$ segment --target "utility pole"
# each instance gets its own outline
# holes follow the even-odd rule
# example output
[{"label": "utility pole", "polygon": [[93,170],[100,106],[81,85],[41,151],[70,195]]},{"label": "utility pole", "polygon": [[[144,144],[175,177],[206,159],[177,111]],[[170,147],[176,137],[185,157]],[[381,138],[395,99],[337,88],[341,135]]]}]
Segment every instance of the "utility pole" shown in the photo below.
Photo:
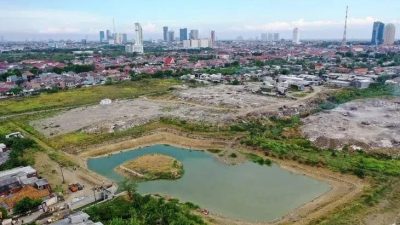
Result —
[{"label": "utility pole", "polygon": [[59,164],[60,170],[62,175],[62,179],[63,179],[62,183],[65,184],[65,179],[63,171],[63,169],[62,165]]},{"label": "utility pole", "polygon": [[96,186],[95,186],[92,188],[93,191],[95,203],[97,201],[96,196]]}]

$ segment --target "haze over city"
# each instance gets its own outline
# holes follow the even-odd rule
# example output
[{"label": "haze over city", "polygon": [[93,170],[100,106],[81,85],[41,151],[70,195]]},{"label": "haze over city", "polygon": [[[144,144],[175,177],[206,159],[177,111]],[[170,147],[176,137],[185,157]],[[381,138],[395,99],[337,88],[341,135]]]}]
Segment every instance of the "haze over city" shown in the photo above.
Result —
[{"label": "haze over city", "polygon": [[12,0],[0,0],[0,36],[7,40],[18,40],[79,39],[98,40],[98,30],[113,29],[113,17],[115,22],[115,28],[117,32],[128,33],[130,39],[133,38],[134,28],[134,22],[139,22],[143,25],[144,39],[162,39],[162,26],[167,25],[176,32],[182,27],[200,30],[200,36],[208,36],[210,30],[216,30],[218,34],[218,39],[234,39],[239,36],[249,39],[258,37],[262,32],[280,32],[282,38],[290,38],[294,27],[300,28],[302,39],[341,39],[343,34],[344,19],[346,6],[349,5],[348,40],[357,39],[365,40],[370,39],[373,22],[378,20],[387,23],[392,23],[399,27],[400,21],[397,16],[400,9],[400,2],[395,0],[372,1],[356,0],[337,0],[328,2],[317,0],[284,0],[280,1],[260,0],[204,0],[195,4],[183,0],[165,1],[161,0],[143,1],[136,1],[122,0],[117,2],[88,0],[89,1],[62,1],[40,0],[31,1],[27,0],[16,1]]}]

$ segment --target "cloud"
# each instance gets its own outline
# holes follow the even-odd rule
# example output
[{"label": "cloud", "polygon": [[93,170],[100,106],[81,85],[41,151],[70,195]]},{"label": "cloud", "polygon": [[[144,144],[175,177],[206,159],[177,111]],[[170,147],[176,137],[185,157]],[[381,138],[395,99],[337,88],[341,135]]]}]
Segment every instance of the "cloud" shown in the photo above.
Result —
[{"label": "cloud", "polygon": [[[271,22],[263,24],[248,24],[241,27],[234,27],[230,29],[234,30],[238,30],[259,31],[287,31],[291,30],[296,27],[297,27],[303,30],[312,30],[321,29],[342,27],[344,25],[344,21],[328,20],[321,20],[309,21],[302,19],[292,21],[279,21]],[[370,26],[376,19],[372,17],[367,17],[363,18],[348,18],[348,26]]]},{"label": "cloud", "polygon": [[74,11],[54,10],[43,9],[43,10],[36,9],[32,10],[14,9],[0,8],[0,31],[11,32],[19,32],[47,34],[76,33],[82,33],[90,32],[104,24],[107,18],[101,17],[88,13]]},{"label": "cloud", "polygon": [[162,28],[153,23],[147,22],[149,23],[142,24],[142,27],[144,32],[155,33],[160,31],[161,29]]},{"label": "cloud", "polygon": [[81,30],[77,28],[69,27],[71,28],[65,27],[60,28],[58,27],[50,27],[39,31],[38,33],[43,34],[70,34],[79,33]]}]

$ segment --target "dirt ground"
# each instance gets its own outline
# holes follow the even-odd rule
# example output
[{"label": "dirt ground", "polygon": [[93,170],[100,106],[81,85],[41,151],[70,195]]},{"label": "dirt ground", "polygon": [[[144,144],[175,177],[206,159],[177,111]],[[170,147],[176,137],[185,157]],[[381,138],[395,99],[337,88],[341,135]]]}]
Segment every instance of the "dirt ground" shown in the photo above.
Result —
[{"label": "dirt ground", "polygon": [[178,98],[185,101],[194,102],[204,105],[208,105],[224,107],[236,109],[247,109],[258,108],[266,106],[277,109],[282,104],[287,104],[295,101],[289,99],[253,94],[251,90],[259,88],[260,83],[249,83],[245,85],[225,85],[207,86],[205,87],[188,89],[177,92],[175,94]]},{"label": "dirt ground", "polygon": [[247,115],[252,112],[278,112],[282,106],[291,105],[295,103],[302,102],[303,98],[297,101],[287,98],[266,96],[252,93],[252,89],[259,86],[261,83],[251,83],[246,85],[219,85],[195,88],[183,89],[175,91],[172,95],[172,99],[165,99],[161,98],[155,99],[142,98],[131,100],[125,100],[115,101],[108,105],[96,105],[77,108],[65,111],[54,116],[31,122],[33,127],[48,137],[64,134],[77,131],[94,132],[111,132],[123,130],[136,126],[145,124],[150,121],[159,119],[161,117],[172,117],[190,121],[213,123],[225,123]]},{"label": "dirt ground", "polygon": [[312,141],[322,147],[341,148],[347,145],[355,149],[362,149],[372,151],[375,149],[388,149],[389,153],[399,155],[400,151],[390,151],[389,149],[400,149],[400,98],[392,99],[377,99],[357,100],[342,105],[334,109],[312,115],[304,119],[302,129],[303,133]]},{"label": "dirt ground", "polygon": [[181,119],[197,121],[197,122],[204,121],[214,123],[218,121],[223,121],[231,119],[232,114],[224,110],[212,109],[179,103],[163,102],[142,98],[140,99],[116,101],[108,105],[97,105],[72,109],[51,117],[36,121],[31,123],[36,129],[47,136],[55,136],[81,130],[88,132],[112,132],[127,129],[136,126],[145,124],[153,120],[159,119],[161,117],[177,117]]},{"label": "dirt ground", "polygon": [[[72,168],[61,168],[59,164],[50,159],[46,153],[42,152],[36,153],[34,168],[35,167],[39,174],[48,180],[52,188],[57,192],[63,192],[66,202],[70,202],[75,199],[94,195],[92,189],[97,186],[110,183],[104,179],[97,179],[100,177],[93,177],[82,167],[74,169]],[[79,183],[84,186],[83,190],[73,193],[68,190],[68,184]],[[63,181],[63,175],[64,177],[64,184]]]},{"label": "dirt ground", "polygon": [[370,209],[362,219],[363,223],[366,225],[383,225],[400,224],[400,208],[398,207],[400,204],[400,181],[393,185],[393,189],[389,198],[385,199],[375,206],[371,207]]}]

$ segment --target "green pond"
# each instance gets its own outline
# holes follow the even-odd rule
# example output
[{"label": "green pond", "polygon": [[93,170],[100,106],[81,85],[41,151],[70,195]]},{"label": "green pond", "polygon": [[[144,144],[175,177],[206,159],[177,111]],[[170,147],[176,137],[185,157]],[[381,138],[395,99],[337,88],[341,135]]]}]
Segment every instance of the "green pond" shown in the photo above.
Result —
[{"label": "green pond", "polygon": [[183,163],[185,173],[181,179],[171,181],[167,180],[148,181],[138,184],[138,192],[142,194],[160,194],[176,198],[183,202],[192,202],[212,212],[229,218],[243,220],[251,222],[264,221],[270,221],[284,216],[294,209],[308,202],[330,190],[330,186],[326,183],[303,175],[293,173],[281,168],[275,164],[271,166],[262,166],[249,161],[238,165],[227,165],[220,162],[210,153],[185,149],[163,145],[155,145],[153,146],[119,153],[113,155],[89,159],[87,163],[90,169],[116,182],[123,181],[123,177],[114,171],[114,168],[127,161],[146,154],[161,153],[175,158]]}]

